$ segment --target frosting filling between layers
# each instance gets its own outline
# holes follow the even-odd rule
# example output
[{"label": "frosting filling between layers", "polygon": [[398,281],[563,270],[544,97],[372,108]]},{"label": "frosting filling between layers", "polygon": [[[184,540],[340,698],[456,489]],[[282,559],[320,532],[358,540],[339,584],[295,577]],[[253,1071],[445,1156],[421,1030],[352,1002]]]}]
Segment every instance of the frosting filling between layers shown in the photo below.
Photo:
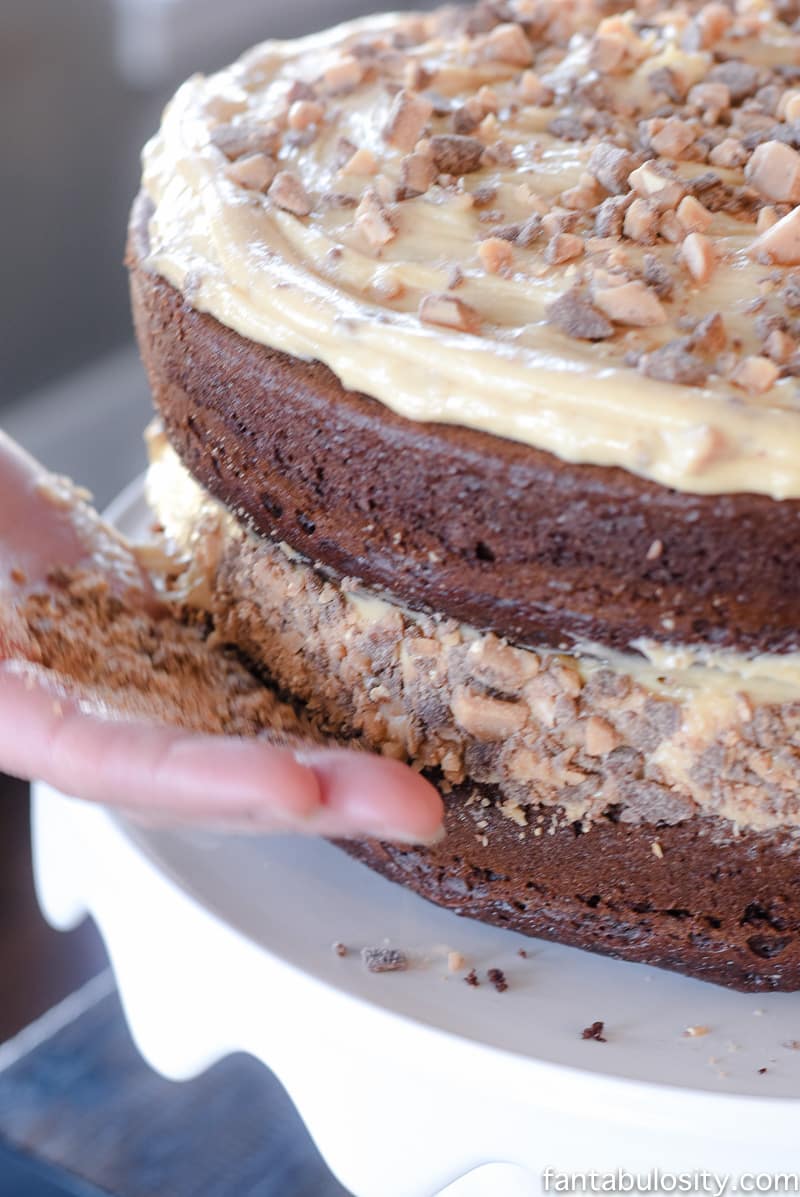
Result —
[{"label": "frosting filling between layers", "polygon": [[446,782],[488,782],[499,786],[507,816],[527,828],[526,808],[540,802],[553,808],[554,818],[589,823],[613,807],[624,821],[674,823],[697,814],[719,815],[741,828],[800,827],[800,685],[795,658],[720,654],[706,665],[660,648],[652,660],[587,645],[575,654],[515,646],[447,618],[421,615],[366,591],[355,580],[327,578],[287,547],[244,531],[235,518],[198,486],[159,436],[153,437],[148,495],[172,547],[170,593],[212,611],[217,638],[237,647],[334,734],[358,735],[368,747],[441,770]]},{"label": "frosting filling between layers", "polygon": [[[790,271],[756,240],[788,208],[745,184],[746,138],[789,140],[791,121],[773,110],[788,94],[753,100],[758,82],[792,78],[799,40],[765,4],[744,4],[713,45],[694,47],[690,10],[599,20],[596,7],[565,3],[546,20],[547,0],[515,0],[511,7],[522,25],[507,22],[486,32],[452,31],[453,14],[363,20],[299,42],[265,43],[216,76],[191,78],[168,107],[161,128],[144,152],[144,186],[153,204],[148,265],[185,293],[189,302],[249,338],[300,357],[322,359],[350,389],[362,390],[410,419],[457,423],[526,442],[573,461],[618,466],[677,489],[701,493],[746,492],[800,498],[800,416],[791,358],[796,341],[780,295]],[[724,58],[742,59],[755,75],[744,97],[726,84],[729,108],[709,132],[709,108],[685,111],[686,95],[708,83]],[[567,333],[552,315],[552,303],[578,287],[608,330],[595,343]],[[593,157],[599,144],[631,148],[630,167],[651,157],[657,166],[632,186],[627,168],[615,183]],[[728,189],[729,200],[684,208],[676,200],[705,175],[727,133],[731,163],[710,170],[712,187]],[[432,109],[416,143],[390,138],[399,93]],[[629,236],[604,236],[596,215],[604,199],[635,207]],[[409,184],[409,157],[427,172],[436,142],[436,180],[419,196]],[[663,129],[665,96],[653,79],[682,94],[679,125]],[[697,349],[697,321],[722,312],[726,331]],[[706,367],[692,385],[666,380],[687,356]],[[645,376],[629,364],[684,345]],[[486,113],[448,158],[452,130]],[[239,158],[231,146],[237,137],[269,151]],[[673,205],[652,190],[666,169]],[[531,245],[508,229],[538,228]],[[624,58],[612,70],[601,66],[610,51]],[[706,252],[714,261],[708,277],[699,275]],[[469,152],[481,152],[480,164],[464,162]],[[292,175],[276,187],[275,170]]]}]

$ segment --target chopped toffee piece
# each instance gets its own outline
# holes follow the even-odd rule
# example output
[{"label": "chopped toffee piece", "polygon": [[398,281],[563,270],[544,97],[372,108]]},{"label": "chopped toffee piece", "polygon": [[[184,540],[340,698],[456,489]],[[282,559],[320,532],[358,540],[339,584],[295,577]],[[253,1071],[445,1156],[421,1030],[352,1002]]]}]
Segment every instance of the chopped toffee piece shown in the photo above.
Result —
[{"label": "chopped toffee piece", "polygon": [[800,206],[795,208],[765,231],[753,244],[751,252],[758,260],[781,265],[800,265]]},{"label": "chopped toffee piece", "polygon": [[432,160],[427,154],[413,153],[403,158],[401,165],[401,174],[399,190],[399,198],[411,198],[424,194],[435,181],[437,174],[437,170]]},{"label": "chopped toffee piece", "polygon": [[694,386],[702,386],[706,383],[710,371],[708,365],[699,357],[690,351],[690,342],[688,338],[673,341],[643,356],[639,362],[639,368],[642,373],[657,380]]},{"label": "chopped toffee piece", "polygon": [[419,140],[433,112],[433,105],[429,99],[402,89],[395,97],[384,132],[385,140],[404,152],[411,151]]},{"label": "chopped toffee piece", "polygon": [[780,141],[772,140],[759,145],[753,152],[745,168],[745,176],[749,183],[762,195],[770,201],[787,202],[795,205],[800,203],[800,153]]},{"label": "chopped toffee piece", "polygon": [[597,341],[610,337],[614,331],[613,325],[602,312],[593,306],[580,290],[574,289],[565,293],[549,305],[546,311],[547,320],[569,336],[582,340]]},{"label": "chopped toffee piece", "polygon": [[301,217],[309,215],[312,209],[312,204],[309,196],[301,180],[294,172],[287,170],[281,170],[276,174],[268,192],[269,197],[278,207]]},{"label": "chopped toffee piece", "polygon": [[625,149],[609,142],[600,142],[594,149],[588,162],[587,169],[607,191],[615,195],[621,195],[629,190],[628,178],[637,167],[637,159]]},{"label": "chopped toffee piece", "polygon": [[505,992],[508,988],[508,984],[504,972],[498,968],[490,968],[487,972],[487,977],[490,982],[499,993]]},{"label": "chopped toffee piece", "polygon": [[261,152],[236,159],[229,165],[226,171],[227,176],[235,183],[247,189],[263,192],[268,190],[278,171],[276,161]]},{"label": "chopped toffee piece", "polygon": [[656,294],[641,281],[635,280],[616,285],[593,289],[593,303],[611,320],[615,323],[637,327],[646,327],[665,323],[666,314],[662,305]]},{"label": "chopped toffee piece", "polygon": [[454,134],[440,134],[430,138],[430,151],[434,162],[439,171],[449,175],[459,176],[478,171],[485,148],[482,142],[472,137]]},{"label": "chopped toffee piece", "polygon": [[425,323],[444,326],[465,332],[476,333],[480,330],[480,316],[475,309],[458,298],[445,293],[431,293],[422,298],[419,309],[419,317]]},{"label": "chopped toffee piece", "polygon": [[355,224],[369,244],[376,249],[380,249],[396,237],[396,228],[390,214],[383,203],[375,189],[369,188],[364,194],[355,214]]},{"label": "chopped toffee piece", "polygon": [[384,947],[366,947],[361,950],[362,961],[369,972],[380,973],[406,970],[408,966],[408,958],[401,950]]}]

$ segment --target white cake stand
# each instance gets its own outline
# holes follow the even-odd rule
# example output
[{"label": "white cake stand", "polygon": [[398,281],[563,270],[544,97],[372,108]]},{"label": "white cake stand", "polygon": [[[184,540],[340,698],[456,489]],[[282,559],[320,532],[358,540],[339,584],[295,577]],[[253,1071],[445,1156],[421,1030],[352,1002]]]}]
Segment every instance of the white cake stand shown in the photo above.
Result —
[{"label": "white cake stand", "polygon": [[[431,1197],[453,1183],[448,1196],[516,1197],[540,1192],[542,1170],[711,1171],[725,1175],[796,1170],[800,1082],[800,995],[742,995],[638,965],[623,964],[460,919],[389,883],[325,843],[292,838],[254,838],[135,828],[104,810],[74,801],[39,784],[34,801],[35,870],[41,907],[52,924],[65,930],[91,914],[105,939],[133,1037],[151,1066],[175,1080],[195,1075],[229,1052],[243,1050],[264,1061],[283,1082],[332,1170],[357,1197]],[[359,949],[389,943],[411,955],[409,971],[377,975],[365,971]],[[112,513],[123,530],[133,534],[146,518],[139,487],[125,494]],[[458,951],[482,979],[477,989],[447,969],[448,951]],[[499,994],[484,978],[490,966],[504,970],[509,989]],[[603,1019],[607,1043],[581,1039],[581,1030]],[[338,941],[351,949],[341,958],[331,948]],[[707,1034],[687,1036],[688,1028],[708,1028]]]}]

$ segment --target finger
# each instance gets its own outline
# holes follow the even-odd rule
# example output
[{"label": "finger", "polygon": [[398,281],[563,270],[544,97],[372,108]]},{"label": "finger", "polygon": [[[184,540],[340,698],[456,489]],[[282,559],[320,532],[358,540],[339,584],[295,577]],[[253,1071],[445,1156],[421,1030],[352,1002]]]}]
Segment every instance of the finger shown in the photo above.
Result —
[{"label": "finger", "polygon": [[[443,805],[439,792],[419,774],[400,762],[371,753],[350,751],[339,748],[314,746],[296,751],[296,758],[313,771],[319,784],[323,814],[332,814],[342,823],[385,839],[434,842],[442,833]],[[325,826],[320,833],[336,835]]]},{"label": "finger", "polygon": [[346,838],[358,835],[422,842],[435,837],[441,824],[442,802],[435,790],[421,777],[395,761],[340,749],[305,748],[301,751],[256,739],[190,734],[180,729],[110,719],[82,707],[72,696],[60,695],[36,673],[8,665],[0,667],[0,760],[7,771],[23,777],[35,776],[68,794],[145,813],[158,810],[182,823],[193,822],[259,831],[297,831]]}]

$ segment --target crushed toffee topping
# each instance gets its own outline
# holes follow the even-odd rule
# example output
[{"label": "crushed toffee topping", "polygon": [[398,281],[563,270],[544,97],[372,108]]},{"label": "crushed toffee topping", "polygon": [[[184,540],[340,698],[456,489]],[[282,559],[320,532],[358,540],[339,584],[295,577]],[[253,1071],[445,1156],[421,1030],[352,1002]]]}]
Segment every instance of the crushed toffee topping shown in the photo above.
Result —
[{"label": "crushed toffee topping", "polygon": [[[586,368],[623,370],[755,409],[795,412],[798,400],[800,272],[800,33],[785,10],[769,0],[644,1],[625,12],[612,0],[483,0],[471,7],[354,23],[313,43],[264,43],[222,74],[202,82],[196,152],[212,155],[229,191],[226,200],[248,214],[248,241],[258,262],[259,213],[276,223],[287,261],[311,264],[311,273],[331,277],[331,247],[337,248],[336,284],[349,299],[381,307],[381,318],[404,329],[438,327],[497,344],[498,351],[573,359]],[[724,310],[725,344],[709,349],[685,329]],[[648,451],[635,451],[622,463],[648,474]],[[398,286],[385,286],[385,265],[397,267]],[[766,332],[752,319],[755,309],[773,322]]]},{"label": "crushed toffee topping", "polygon": [[[393,31],[343,45],[317,77],[291,80],[261,122],[249,108],[211,130],[212,141],[230,161],[228,178],[300,218],[310,216],[321,195],[303,181],[303,155],[291,152],[311,143],[323,125],[336,141],[338,179],[357,204],[351,221],[376,256],[397,237],[399,208],[412,202],[442,205],[464,199],[471,210],[494,206],[482,216],[475,211],[475,264],[489,274],[536,278],[544,263],[556,274],[580,257],[592,290],[591,305],[567,285],[544,317],[569,337],[582,340],[610,339],[627,327],[662,329],[669,323],[665,302],[680,310],[689,293],[709,283],[719,262],[733,262],[743,249],[767,265],[800,266],[800,97],[791,73],[782,71],[800,51],[800,38],[763,4],[646,5],[646,24],[636,11],[619,13],[572,0],[552,22],[553,0],[484,0],[476,8],[409,18]],[[783,341],[772,344],[777,370],[755,367],[744,347],[720,363],[682,355],[669,340],[638,355],[641,371],[687,385],[700,386],[719,368],[735,386],[762,391],[786,372],[792,353]],[[360,90],[366,99],[377,86],[394,94],[380,132],[385,151],[377,158],[374,144],[359,146],[351,114]],[[420,319],[473,332],[482,320],[442,296],[418,295]],[[645,277],[607,277],[608,239],[636,251],[646,245],[652,283]],[[573,183],[559,193],[537,185],[536,163],[547,155],[563,155],[563,143],[580,144],[564,174]],[[771,65],[747,61],[744,53],[760,29],[781,30],[786,51]],[[743,223],[776,204],[792,206],[750,232]],[[553,221],[549,237],[540,237],[546,217]],[[284,157],[295,159],[292,170],[279,169]],[[468,176],[489,176],[470,188]],[[517,256],[502,241],[528,252]],[[511,205],[518,220],[503,219]],[[564,214],[576,216],[566,228]]]}]

